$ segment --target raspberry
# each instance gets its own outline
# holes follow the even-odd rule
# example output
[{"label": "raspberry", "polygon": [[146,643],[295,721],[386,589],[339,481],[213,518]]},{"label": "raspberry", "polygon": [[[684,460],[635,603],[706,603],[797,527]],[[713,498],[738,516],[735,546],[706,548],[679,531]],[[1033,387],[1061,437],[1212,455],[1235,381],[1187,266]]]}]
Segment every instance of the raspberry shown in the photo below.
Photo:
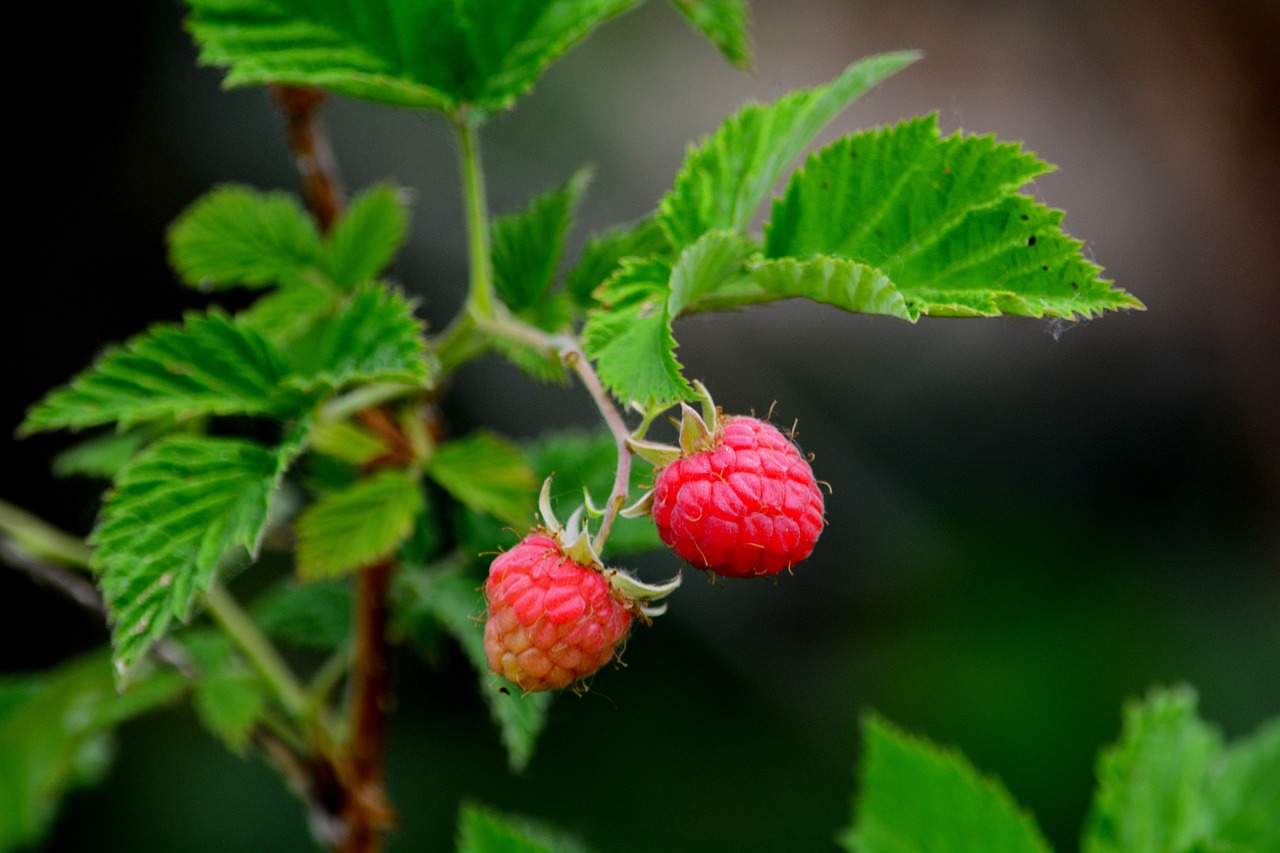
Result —
[{"label": "raspberry", "polygon": [[633,613],[626,600],[617,592],[601,570],[579,562],[567,555],[555,537],[536,530],[493,561],[485,587],[488,609],[483,643],[490,668],[529,692],[564,688],[593,674],[609,660],[630,629]]},{"label": "raspberry", "polygon": [[652,515],[661,539],[692,566],[730,577],[774,575],[809,556],[823,527],[823,498],[811,468],[794,444],[772,425],[752,417],[740,416],[720,419],[713,432],[706,433],[705,448],[681,455],[660,471],[653,494]]}]

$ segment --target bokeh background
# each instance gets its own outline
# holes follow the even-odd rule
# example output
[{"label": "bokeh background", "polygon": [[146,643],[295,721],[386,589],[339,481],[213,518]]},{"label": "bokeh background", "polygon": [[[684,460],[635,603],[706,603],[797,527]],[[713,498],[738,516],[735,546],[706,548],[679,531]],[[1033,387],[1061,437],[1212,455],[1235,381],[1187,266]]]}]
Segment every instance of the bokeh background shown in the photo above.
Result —
[{"label": "bokeh background", "polygon": [[[1120,703],[1155,684],[1194,683],[1204,715],[1236,738],[1280,711],[1280,166],[1280,12],[1268,1],[1117,3],[1100,0],[925,0],[909,3],[771,0],[753,2],[756,70],[735,72],[666,4],[655,1],[610,24],[555,65],[525,102],[491,123],[483,140],[494,212],[510,211],[589,161],[598,167],[577,235],[648,213],[678,170],[686,146],[743,103],[828,80],[855,58],[888,49],[921,48],[927,57],[852,106],[823,138],[937,109],[942,127],[1017,139],[1061,168],[1032,187],[1044,202],[1070,211],[1064,224],[1118,283],[1144,300],[1149,310],[1072,325],[1026,320],[900,322],[793,303],[680,323],[681,360],[730,410],[776,410],[832,485],[828,529],[811,561],[778,583],[707,584],[691,576],[657,626],[632,638],[626,670],[603,673],[586,696],[558,699],[540,749],[524,777],[511,777],[470,675],[458,657],[434,672],[408,655],[398,658],[391,783],[403,824],[392,850],[448,851],[458,800],[471,797],[572,828],[601,851],[825,851],[848,820],[861,715],[872,710],[966,753],[982,769],[1000,776],[1060,850],[1074,849],[1091,790],[1095,751],[1117,733]],[[261,91],[220,92],[218,71],[196,68],[178,3],[32,8],[59,61],[10,79],[15,266],[3,305],[4,388],[0,406],[0,495],[79,533],[92,526],[95,484],[52,479],[46,465],[68,436],[10,440],[24,407],[80,368],[107,344],[204,302],[175,286],[164,265],[163,229],[189,202],[218,181],[293,190],[295,180],[273,112]],[[185,709],[128,724],[106,784],[70,797],[48,850],[310,850],[301,808],[262,764],[227,754]],[[348,186],[389,179],[414,190],[413,238],[394,273],[439,327],[461,303],[466,269],[454,148],[440,119],[335,99],[326,116]],[[485,424],[517,437],[595,421],[585,394],[531,384],[495,360],[466,368],[445,404],[456,431]],[[103,641],[103,629],[52,593],[0,571],[0,662],[7,671],[43,666]],[[656,578],[677,567],[661,553],[635,563]]]}]

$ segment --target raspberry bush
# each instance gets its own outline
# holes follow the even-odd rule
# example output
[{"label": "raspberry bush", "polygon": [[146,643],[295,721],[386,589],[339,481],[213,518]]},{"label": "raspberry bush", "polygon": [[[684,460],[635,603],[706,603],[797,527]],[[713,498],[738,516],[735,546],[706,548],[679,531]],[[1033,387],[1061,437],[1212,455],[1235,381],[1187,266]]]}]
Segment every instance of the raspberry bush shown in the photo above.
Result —
[{"label": "raspberry bush", "polygon": [[[517,105],[556,58],[639,0],[386,0],[364,4],[252,0],[186,0],[187,26],[204,63],[224,70],[226,86],[265,86],[284,124],[302,193],[219,185],[178,214],[166,237],[177,281],[208,295],[208,306],[140,331],[32,405],[18,433],[85,432],[54,466],[104,483],[91,534],[77,538],[9,504],[0,504],[5,561],[69,594],[110,632],[109,646],[48,671],[0,679],[0,849],[39,845],[68,790],[99,778],[112,731],[134,716],[184,700],[227,747],[265,762],[301,797],[316,845],[332,851],[381,851],[406,819],[387,794],[388,716],[395,704],[392,649],[403,645],[436,662],[456,648],[474,669],[514,772],[528,764],[556,691],[588,692],[631,644],[658,630],[686,564],[738,584],[773,578],[772,595],[792,596],[825,527],[820,461],[840,448],[812,446],[819,474],[791,437],[765,419],[719,411],[707,387],[676,360],[676,319],[799,298],[844,311],[893,316],[1087,318],[1143,305],[1104,277],[1061,226],[1062,216],[1021,190],[1051,167],[1017,144],[960,133],[943,137],[931,115],[848,135],[801,157],[846,105],[920,59],[909,51],[856,60],[828,83],[744,107],[695,144],[651,215],[591,236],[561,274],[577,207],[590,187],[585,168],[515,213],[490,216],[479,136],[488,119]],[[1087,850],[1263,850],[1280,836],[1269,816],[1280,774],[1275,725],[1229,749],[1196,715],[1193,693],[1161,690],[1128,710],[1121,742],[1104,755]],[[446,326],[427,329],[416,308],[425,289],[387,277],[408,232],[412,194],[388,182],[345,195],[325,134],[322,106],[330,95],[435,114],[456,138],[470,258],[466,301]],[[993,837],[1014,853],[1047,849],[1034,822],[963,760],[868,716],[858,807],[842,842],[848,851],[979,850]],[[458,434],[441,405],[460,369],[485,356],[505,359],[535,380],[581,385],[598,411],[600,431],[518,442],[484,429]],[[459,809],[460,851],[580,850],[575,841],[470,802]],[[673,5],[736,66],[750,66],[742,0],[677,0]],[[1136,847],[1134,839],[1175,807],[1187,815],[1175,845]],[[625,568],[634,554],[667,550],[668,579],[654,583]],[[643,746],[619,736],[612,758],[642,757]]]}]

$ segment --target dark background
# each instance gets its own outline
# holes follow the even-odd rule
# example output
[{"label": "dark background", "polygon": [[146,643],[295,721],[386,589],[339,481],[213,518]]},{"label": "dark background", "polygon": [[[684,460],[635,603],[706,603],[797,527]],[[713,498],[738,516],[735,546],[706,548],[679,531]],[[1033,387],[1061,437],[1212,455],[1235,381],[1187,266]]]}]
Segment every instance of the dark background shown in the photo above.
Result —
[{"label": "dark background", "polygon": [[[1075,325],[1023,320],[897,322],[798,303],[685,321],[677,329],[687,374],[704,379],[727,410],[777,410],[832,485],[828,528],[813,559],[776,585],[686,583],[659,624],[632,637],[625,670],[602,673],[586,696],[557,699],[547,734],[525,777],[508,776],[496,735],[459,659],[437,674],[407,655],[398,660],[390,786],[403,823],[392,850],[448,850],[460,797],[553,819],[604,851],[833,851],[832,835],[847,823],[861,714],[872,709],[965,753],[1004,781],[1061,850],[1073,848],[1089,797],[1095,751],[1117,733],[1120,703],[1155,684],[1194,683],[1205,715],[1235,738],[1280,711],[1280,329],[1276,11],[1270,2],[933,1],[891,4],[771,0],[754,4],[757,68],[750,76],[730,69],[666,4],[654,2],[604,28],[555,66],[514,112],[496,118],[483,136],[494,212],[512,210],[591,160],[598,168],[579,234],[647,213],[671,182],[687,145],[747,100],[827,81],[853,59],[886,49],[923,48],[927,58],[855,104],[823,138],[937,109],[943,127],[1018,139],[1061,169],[1033,186],[1115,280],[1150,309]],[[163,229],[191,201],[218,181],[292,190],[296,184],[275,118],[261,90],[219,92],[219,72],[197,68],[176,3],[35,9],[51,61],[10,75],[13,208],[3,332],[5,374],[0,431],[10,436],[26,405],[85,365],[106,345],[205,301],[175,286],[164,264]],[[228,755],[184,709],[126,725],[117,763],[103,786],[69,798],[50,850],[309,850],[301,808],[262,764]],[[326,116],[350,188],[388,178],[414,190],[413,239],[394,272],[438,328],[461,302],[466,268],[454,148],[441,119],[335,99]],[[465,369],[445,406],[457,432],[483,423],[522,438],[546,426],[593,425],[591,405],[580,391],[530,385],[504,365],[488,360]],[[0,662],[7,671],[45,666],[106,637],[88,616],[14,572],[0,572]],[[96,485],[50,477],[47,462],[72,437],[0,438],[0,496],[80,533],[92,526]],[[635,563],[656,577],[676,567],[661,553]]]}]

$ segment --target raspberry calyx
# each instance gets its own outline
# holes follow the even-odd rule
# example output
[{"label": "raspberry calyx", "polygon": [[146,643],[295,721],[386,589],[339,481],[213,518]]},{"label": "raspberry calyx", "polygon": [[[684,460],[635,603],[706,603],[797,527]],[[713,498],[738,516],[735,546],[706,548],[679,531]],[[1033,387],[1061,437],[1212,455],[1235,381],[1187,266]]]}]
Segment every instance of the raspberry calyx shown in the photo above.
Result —
[{"label": "raspberry calyx", "polygon": [[793,442],[770,423],[748,416],[722,416],[700,383],[696,386],[703,397],[702,416],[683,403],[679,448],[632,440],[633,451],[655,464],[656,478],[652,492],[625,514],[650,513],[661,539],[692,566],[728,577],[773,576],[809,557],[823,528],[824,500],[810,465]]}]

